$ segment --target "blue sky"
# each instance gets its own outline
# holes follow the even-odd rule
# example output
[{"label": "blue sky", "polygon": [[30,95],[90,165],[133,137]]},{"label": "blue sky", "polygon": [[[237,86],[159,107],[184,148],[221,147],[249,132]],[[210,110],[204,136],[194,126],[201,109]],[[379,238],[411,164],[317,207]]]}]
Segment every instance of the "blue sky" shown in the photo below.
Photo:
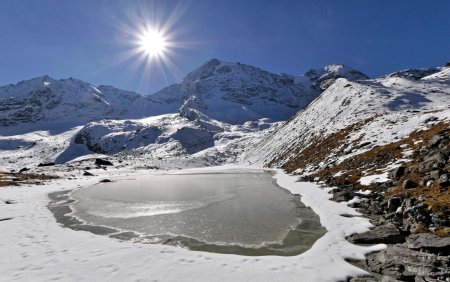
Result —
[{"label": "blue sky", "polygon": [[[376,76],[402,69],[444,65],[450,58],[450,1],[378,0],[306,1],[226,0],[159,1],[49,0],[1,0],[0,5],[0,86],[47,74],[55,78],[75,77],[97,85],[105,84],[146,94],[153,92],[182,79],[185,74],[212,58],[254,65],[275,73],[304,74],[308,69],[334,63],[343,63],[360,70],[370,76]],[[136,56],[126,59],[122,54],[131,54],[133,33],[143,22],[158,23],[173,23],[168,33],[174,45],[167,55],[174,65],[165,65],[155,60],[145,67],[145,60]]]}]

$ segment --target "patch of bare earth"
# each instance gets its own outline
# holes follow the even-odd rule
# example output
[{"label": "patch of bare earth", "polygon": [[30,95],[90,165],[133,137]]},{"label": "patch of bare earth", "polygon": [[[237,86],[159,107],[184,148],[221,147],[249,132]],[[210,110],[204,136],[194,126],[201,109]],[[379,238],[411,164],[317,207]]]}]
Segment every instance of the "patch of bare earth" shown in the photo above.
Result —
[{"label": "patch of bare earth", "polygon": [[53,175],[49,175],[41,173],[42,174],[36,173],[18,173],[4,172],[0,172],[0,187],[13,186],[19,186],[25,184],[41,184],[45,181],[46,181],[59,178],[58,176]]}]

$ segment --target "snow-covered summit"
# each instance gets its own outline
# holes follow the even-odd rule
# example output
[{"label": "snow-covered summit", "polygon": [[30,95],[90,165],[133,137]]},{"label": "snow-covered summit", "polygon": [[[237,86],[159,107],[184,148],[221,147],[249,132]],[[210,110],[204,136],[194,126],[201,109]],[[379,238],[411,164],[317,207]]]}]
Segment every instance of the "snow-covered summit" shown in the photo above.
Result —
[{"label": "snow-covered summit", "polygon": [[233,124],[242,124],[248,121],[263,118],[269,118],[275,121],[286,120],[299,109],[305,106],[318,95],[318,91],[310,87],[311,83],[297,83],[294,76],[283,74],[274,74],[256,67],[239,63],[222,62],[217,59],[212,59],[190,73],[179,83],[168,87],[150,96],[154,99],[160,99],[164,96],[173,98],[177,97],[180,104],[180,111],[183,116],[195,117],[195,113],[201,113],[213,119]]},{"label": "snow-covered summit", "polygon": [[342,64],[333,64],[317,69],[312,69],[305,73],[305,76],[310,78],[314,86],[322,91],[326,90],[329,86],[333,84],[338,78],[345,78],[349,80],[365,80],[370,78],[368,76],[359,71],[349,67]]}]

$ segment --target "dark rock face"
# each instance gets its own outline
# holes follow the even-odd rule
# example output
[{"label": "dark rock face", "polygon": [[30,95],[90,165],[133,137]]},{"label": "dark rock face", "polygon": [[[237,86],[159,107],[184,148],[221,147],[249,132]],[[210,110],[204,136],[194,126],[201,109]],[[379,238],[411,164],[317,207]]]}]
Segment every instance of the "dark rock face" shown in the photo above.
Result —
[{"label": "dark rock face", "polygon": [[389,173],[389,178],[396,180],[398,180],[398,179],[406,174],[407,170],[406,166],[402,166],[404,165],[398,167]]},{"label": "dark rock face", "polygon": [[54,162],[50,162],[48,163],[39,163],[38,166],[39,167],[53,166],[56,164]]},{"label": "dark rock face", "polygon": [[102,183],[106,183],[113,182],[111,180],[107,179],[103,179],[98,182]]},{"label": "dark rock face", "polygon": [[83,176],[93,176],[95,175],[87,171],[84,171]]},{"label": "dark rock face", "polygon": [[388,211],[393,212],[397,210],[400,206],[402,202],[401,198],[397,197],[392,197],[388,200],[388,204],[387,207]]},{"label": "dark rock face", "polygon": [[29,168],[25,167],[21,169],[20,168],[19,173],[25,172],[29,170]]},{"label": "dark rock face", "polygon": [[402,71],[396,72],[389,75],[386,77],[396,77],[407,78],[411,79],[418,80],[426,76],[439,72],[441,70],[438,68],[426,68],[422,69],[409,69]]},{"label": "dark rock face", "polygon": [[96,158],[95,161],[95,165],[102,166],[113,166],[113,163],[107,160],[102,159],[100,158]]}]

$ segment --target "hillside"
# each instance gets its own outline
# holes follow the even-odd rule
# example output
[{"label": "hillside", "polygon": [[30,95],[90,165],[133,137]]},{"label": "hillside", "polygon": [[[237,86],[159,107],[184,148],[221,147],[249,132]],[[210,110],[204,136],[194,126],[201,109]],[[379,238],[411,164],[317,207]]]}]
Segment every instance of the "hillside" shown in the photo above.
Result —
[{"label": "hillside", "polygon": [[[341,202],[353,207],[370,219],[374,227],[367,232],[347,237],[350,242],[360,244],[388,244],[386,249],[369,255],[364,259],[351,261],[370,272],[378,274],[385,281],[413,281],[443,281],[449,278],[450,273],[448,256],[450,243],[450,168],[449,164],[450,150],[450,91],[449,66],[440,68],[401,71],[378,79],[351,82],[345,79],[339,79],[304,109],[300,111],[287,122],[266,137],[244,155],[243,161],[249,164],[257,164],[270,167],[279,167],[298,176],[300,180],[317,182],[323,185],[334,187],[330,196],[334,201]],[[374,281],[372,276],[355,278],[349,281]]]},{"label": "hillside", "polygon": [[[290,162],[289,171],[293,171],[300,168],[309,171],[319,164],[323,167],[340,159],[366,151],[375,146],[384,145],[408,136],[412,131],[424,127],[427,123],[442,120],[447,120],[449,116],[450,95],[449,80],[441,77],[447,73],[450,67],[445,67],[430,76],[426,76],[418,80],[405,78],[394,75],[377,79],[358,81],[349,81],[343,78],[339,79],[304,109],[300,111],[275,132],[268,136],[246,155],[245,159],[252,163],[260,163],[264,165],[287,167]],[[329,154],[313,163],[309,161],[307,166],[303,167],[292,165],[293,160],[302,156],[301,151],[311,144],[320,142],[332,134],[338,135],[340,131],[345,137],[343,144],[334,143],[337,155]]]}]

